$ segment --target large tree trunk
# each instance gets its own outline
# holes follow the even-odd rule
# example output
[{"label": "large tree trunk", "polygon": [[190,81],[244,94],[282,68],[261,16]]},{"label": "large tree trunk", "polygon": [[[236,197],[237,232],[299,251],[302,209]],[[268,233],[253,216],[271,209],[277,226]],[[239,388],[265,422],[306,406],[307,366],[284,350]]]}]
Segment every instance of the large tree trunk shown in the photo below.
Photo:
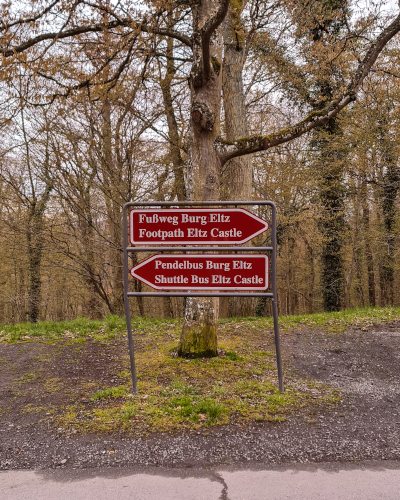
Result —
[{"label": "large tree trunk", "polygon": [[321,279],[323,290],[323,306],[325,311],[340,311],[342,304],[344,287],[342,254],[343,210],[342,199],[338,187],[341,182],[341,176],[337,171],[324,175],[323,179],[323,183],[320,195],[323,209],[323,219],[321,223],[321,229],[324,237],[322,253],[322,274]]},{"label": "large tree trunk", "polygon": [[[225,19],[223,27],[224,41],[224,54],[222,80],[224,110],[225,114],[225,133],[227,141],[233,141],[239,137],[247,137],[249,133],[247,121],[243,83],[243,69],[247,55],[243,33],[240,29],[240,18],[242,2],[238,2],[232,16],[232,9]],[[225,200],[252,200],[252,161],[250,156],[241,156],[230,160],[225,164],[221,180],[221,198]],[[254,315],[254,309],[250,298],[233,297],[220,299],[220,307],[224,316],[235,317],[250,316]]]},{"label": "large tree trunk", "polygon": [[[227,141],[233,141],[240,137],[247,137],[249,133],[246,112],[243,84],[243,67],[245,63],[247,54],[243,42],[235,36],[234,26],[229,12],[224,23],[224,50],[223,73],[223,100],[225,116],[225,133]],[[224,170],[222,178],[222,197],[227,200],[250,200],[252,193],[252,165],[250,155],[230,159],[224,166]]]},{"label": "large tree trunk", "polygon": [[385,245],[382,252],[380,271],[381,301],[381,305],[393,305],[394,267],[396,240],[397,233],[395,225],[396,213],[397,212],[395,204],[399,188],[400,176],[400,172],[397,163],[397,158],[394,153],[393,148],[390,142],[390,138],[384,137],[382,140],[382,157],[385,169],[383,179],[383,185],[381,202],[384,226],[383,241]]},{"label": "large tree trunk", "polygon": [[[191,117],[188,141],[187,185],[187,196],[190,201],[206,201],[219,200],[220,177],[220,162],[217,152],[214,148],[215,139],[220,135],[220,115],[222,84],[221,66],[222,60],[222,44],[221,27],[213,33],[210,44],[210,54],[212,65],[209,60],[203,61],[202,45],[200,38],[194,37],[193,55],[194,59],[190,80],[191,102]],[[178,348],[178,355],[185,357],[209,357],[217,355],[217,325],[219,310],[219,303],[218,298],[187,298],[185,308],[184,323]],[[209,2],[204,1],[198,6],[193,7],[194,22],[199,25],[204,24],[213,9],[217,10],[220,4],[214,0]]]},{"label": "large tree trunk", "polygon": [[333,118],[324,129],[327,136],[317,141],[317,147],[320,152],[320,160],[318,164],[320,178],[319,183],[320,200],[322,211],[320,222],[320,229],[323,236],[321,263],[321,281],[323,296],[323,303],[324,311],[339,311],[343,305],[344,286],[343,263],[342,253],[344,222],[344,205],[342,179],[343,173],[343,155],[335,144],[335,136],[340,133],[337,123]]},{"label": "large tree trunk", "polygon": [[47,179],[48,183],[39,201],[33,200],[30,207],[27,234],[27,240],[29,267],[29,321],[35,323],[39,320],[39,316],[41,299],[41,265],[43,256],[44,240],[44,225],[45,227],[44,213],[48,203],[52,186],[51,181]]},{"label": "large tree trunk", "polygon": [[371,306],[376,306],[375,280],[373,260],[373,256],[370,238],[370,210],[368,196],[367,186],[365,178],[363,178],[362,183],[363,194],[362,205],[362,219],[364,239],[365,254],[367,269],[368,294],[369,304]]}]

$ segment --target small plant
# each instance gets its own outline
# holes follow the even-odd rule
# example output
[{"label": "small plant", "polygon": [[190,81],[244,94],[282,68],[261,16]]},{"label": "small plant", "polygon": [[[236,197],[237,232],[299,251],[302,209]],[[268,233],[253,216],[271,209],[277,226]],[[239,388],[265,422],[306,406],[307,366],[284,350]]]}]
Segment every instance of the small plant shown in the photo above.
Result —
[{"label": "small plant", "polygon": [[38,375],[32,372],[33,373],[28,373],[23,375],[15,380],[17,382],[22,383],[26,383],[30,382],[36,378],[37,378]]},{"label": "small plant", "polygon": [[119,329],[117,330],[122,330],[126,328],[126,323],[125,318],[119,317],[121,316],[113,315],[110,314],[106,316],[105,321],[106,326],[108,330],[114,330]]},{"label": "small plant", "polygon": [[196,408],[197,414],[206,414],[208,417],[208,423],[215,424],[222,415],[226,413],[226,410],[224,406],[215,402],[211,400],[205,400],[199,404]]},{"label": "small plant", "polygon": [[111,398],[109,397],[116,398],[123,397],[128,391],[126,387],[124,386],[118,386],[120,387],[110,388],[106,389],[97,391],[92,397],[93,400],[96,400],[104,398]]},{"label": "small plant", "polygon": [[223,415],[227,413],[225,406],[210,399],[199,401],[190,396],[186,396],[182,397],[174,398],[170,403],[171,410],[174,412],[178,411],[181,416],[184,417],[193,422],[199,422],[207,424],[215,424]]},{"label": "small plant", "polygon": [[122,412],[118,417],[120,421],[128,421],[137,414],[137,410],[134,406],[130,405],[128,405],[124,407]]},{"label": "small plant", "polygon": [[193,386],[186,384],[183,380],[176,378],[170,384],[170,389],[174,390],[178,393],[184,395],[189,395],[194,394],[197,392],[197,388]]},{"label": "small plant", "polygon": [[233,361],[242,361],[243,359],[243,358],[233,351],[226,351],[225,356],[226,354],[226,357]]}]

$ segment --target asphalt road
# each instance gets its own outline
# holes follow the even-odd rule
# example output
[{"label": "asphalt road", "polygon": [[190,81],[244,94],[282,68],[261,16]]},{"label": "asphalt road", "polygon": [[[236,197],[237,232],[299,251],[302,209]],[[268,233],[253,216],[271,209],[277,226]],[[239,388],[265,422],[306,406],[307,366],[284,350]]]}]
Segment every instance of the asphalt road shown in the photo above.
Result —
[{"label": "asphalt road", "polygon": [[120,500],[286,500],[400,500],[400,462],[384,462],[348,463],[333,463],[279,467],[264,470],[258,467],[243,469],[173,469],[149,468],[137,470],[112,468],[108,469],[65,470],[11,471],[0,472],[1,497],[10,500],[109,500],[113,498]]}]

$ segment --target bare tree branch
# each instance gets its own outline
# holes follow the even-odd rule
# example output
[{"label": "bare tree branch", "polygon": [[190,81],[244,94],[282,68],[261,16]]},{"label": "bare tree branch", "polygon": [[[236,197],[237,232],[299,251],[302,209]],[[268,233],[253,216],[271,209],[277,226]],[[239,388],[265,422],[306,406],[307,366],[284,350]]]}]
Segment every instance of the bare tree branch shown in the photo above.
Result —
[{"label": "bare tree branch", "polygon": [[60,2],[60,0],[54,0],[49,6],[35,16],[28,18],[25,19],[21,18],[14,22],[9,24],[4,24],[3,20],[1,23],[3,25],[0,29],[0,31],[11,28],[17,25],[28,24],[34,22],[38,20],[51,10],[56,4]]},{"label": "bare tree branch", "polygon": [[353,79],[348,86],[346,91],[340,96],[329,103],[321,110],[311,112],[308,116],[293,126],[283,130],[267,135],[257,135],[247,138],[243,138],[230,142],[219,139],[215,146],[220,155],[221,165],[232,158],[266,150],[270,148],[293,140],[318,127],[324,126],[329,120],[333,118],[344,108],[351,102],[356,100],[356,95],[364,80],[371,70],[371,68],[386,45],[400,30],[400,13],[388,27],[384,29],[375,42],[370,47],[365,56],[358,66]]},{"label": "bare tree branch", "polygon": [[211,74],[210,53],[210,41],[212,36],[214,32],[223,21],[227,14],[230,2],[230,0],[221,0],[220,6],[216,14],[207,21],[204,25],[201,31],[202,43],[202,53],[204,77],[206,81],[210,78]]},{"label": "bare tree branch", "polygon": [[45,33],[32,38],[18,45],[11,48],[0,48],[0,53],[5,57],[11,57],[14,55],[21,53],[43,41],[48,40],[59,40],[76,36],[81,34],[88,33],[99,32],[119,27],[126,27],[148,33],[157,34],[173,38],[178,40],[190,47],[192,47],[192,41],[186,36],[173,30],[153,28],[144,24],[136,23],[129,19],[124,19],[120,21],[117,20],[106,23],[102,23],[74,28],[63,32],[51,33]]}]

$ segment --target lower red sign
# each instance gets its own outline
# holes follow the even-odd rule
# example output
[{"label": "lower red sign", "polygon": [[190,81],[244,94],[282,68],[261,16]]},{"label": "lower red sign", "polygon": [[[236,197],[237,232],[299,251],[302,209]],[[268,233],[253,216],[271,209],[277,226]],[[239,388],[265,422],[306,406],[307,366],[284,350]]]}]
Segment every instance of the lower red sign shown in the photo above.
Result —
[{"label": "lower red sign", "polygon": [[267,255],[186,255],[168,255],[162,254],[152,256],[130,270],[130,274],[135,278],[158,290],[210,290],[214,289],[221,290],[259,290],[266,291],[269,287],[269,260]]}]

